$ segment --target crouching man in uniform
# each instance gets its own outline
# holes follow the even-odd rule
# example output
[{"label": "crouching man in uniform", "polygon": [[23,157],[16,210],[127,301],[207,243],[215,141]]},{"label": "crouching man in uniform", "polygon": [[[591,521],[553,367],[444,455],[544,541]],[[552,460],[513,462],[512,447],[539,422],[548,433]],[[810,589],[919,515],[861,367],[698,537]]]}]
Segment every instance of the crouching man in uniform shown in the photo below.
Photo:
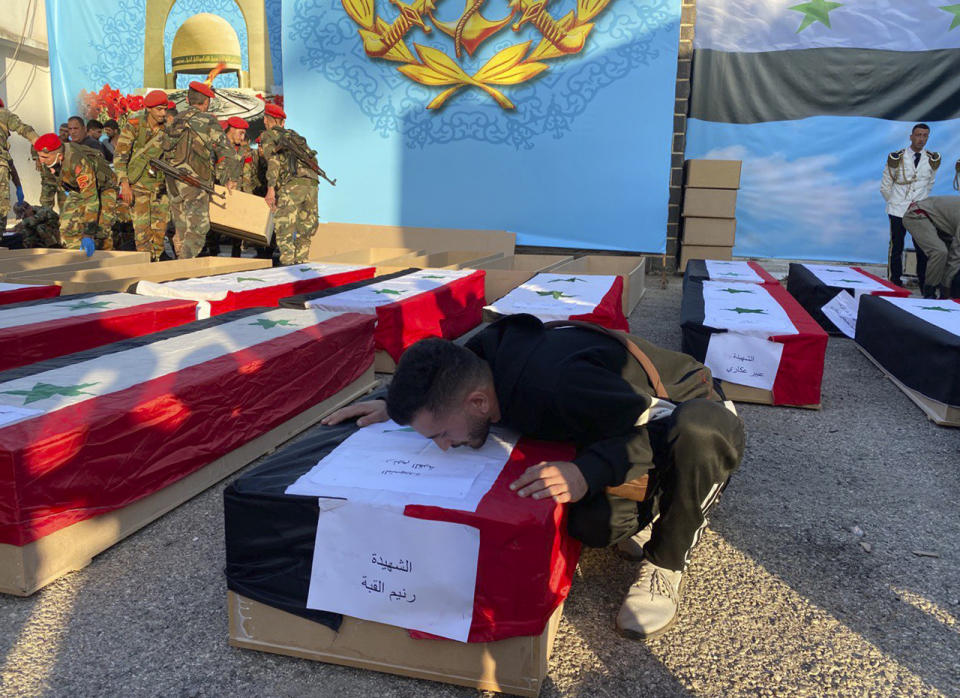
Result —
[{"label": "crouching man in uniform", "polygon": [[456,446],[482,447],[492,423],[499,423],[531,438],[575,443],[578,452],[573,462],[549,462],[529,468],[511,487],[518,496],[569,502],[568,532],[590,547],[616,546],[620,555],[640,562],[637,580],[628,591],[615,622],[619,633],[634,639],[657,636],[676,621],[683,577],[691,552],[707,523],[706,516],[743,457],[744,426],[716,392],[709,370],[685,354],[665,350],[639,338],[576,322],[545,325],[531,315],[512,315],[498,321],[471,338],[464,348],[443,339],[423,339],[402,355],[385,401],[359,402],[331,414],[323,423],[332,424],[357,416],[361,426],[389,418],[413,428],[445,450]]},{"label": "crouching man in uniform", "polygon": [[92,148],[75,143],[62,143],[56,134],[50,133],[42,136],[35,141],[34,145],[41,163],[55,178],[57,189],[66,189],[70,192],[60,217],[60,234],[63,245],[68,249],[80,249],[82,239],[87,236],[94,240],[97,249],[112,250],[111,228],[116,212],[118,187],[116,177],[100,153]]}]

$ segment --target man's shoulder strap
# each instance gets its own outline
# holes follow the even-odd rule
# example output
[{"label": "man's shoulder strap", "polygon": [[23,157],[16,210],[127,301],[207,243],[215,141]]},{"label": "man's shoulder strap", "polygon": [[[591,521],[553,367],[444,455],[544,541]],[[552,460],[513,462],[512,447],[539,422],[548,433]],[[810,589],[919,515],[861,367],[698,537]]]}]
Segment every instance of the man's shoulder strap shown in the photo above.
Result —
[{"label": "man's shoulder strap", "polygon": [[619,341],[638,362],[645,371],[657,397],[669,400],[669,396],[658,371],[652,360],[624,333],[613,330],[589,322],[570,320],[559,320],[544,323],[544,327],[548,329],[567,327],[574,327],[591,330],[611,337]]},{"label": "man's shoulder strap", "polygon": [[902,159],[905,149],[903,149],[896,151],[892,152],[888,155],[887,166],[890,168],[895,168],[899,166],[902,161]]},{"label": "man's shoulder strap", "polygon": [[941,155],[939,152],[931,151],[927,151],[927,158],[932,170],[936,171],[939,167],[941,163]]}]

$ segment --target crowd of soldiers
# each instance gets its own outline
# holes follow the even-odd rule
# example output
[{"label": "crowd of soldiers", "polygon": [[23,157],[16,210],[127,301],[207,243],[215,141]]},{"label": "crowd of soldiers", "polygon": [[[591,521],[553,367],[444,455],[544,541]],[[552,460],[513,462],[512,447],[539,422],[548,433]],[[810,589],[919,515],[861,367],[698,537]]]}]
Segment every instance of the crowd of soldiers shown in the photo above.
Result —
[{"label": "crowd of soldiers", "polygon": [[[214,183],[227,188],[227,206],[233,190],[263,197],[274,213],[274,238],[270,246],[257,249],[257,256],[272,258],[277,253],[281,265],[305,262],[318,221],[318,168],[315,153],[298,133],[285,127],[286,115],[281,107],[268,103],[264,110],[264,129],[256,149],[247,141],[248,122],[238,116],[219,122],[209,109],[216,92],[206,82],[191,82],[187,93],[187,108],[179,111],[163,90],[154,90],[145,95],[143,111],[130,116],[122,127],[116,121],[98,122],[72,117],[55,133],[40,135],[0,102],[0,182],[13,178],[20,206],[25,206],[21,182],[10,157],[8,139],[14,132],[31,142],[41,180],[40,210],[30,211],[30,220],[46,224],[24,227],[24,247],[60,247],[70,249],[132,249],[149,252],[153,262],[170,258],[164,242],[171,231],[173,255],[179,259],[220,254],[220,237],[210,230],[209,205]],[[6,221],[10,203],[8,195],[0,196],[0,219]],[[243,246],[237,239],[232,246],[233,257],[242,255]],[[55,203],[60,213],[58,226],[50,226]],[[126,240],[132,226],[132,240]],[[104,132],[109,140],[99,140]]]}]

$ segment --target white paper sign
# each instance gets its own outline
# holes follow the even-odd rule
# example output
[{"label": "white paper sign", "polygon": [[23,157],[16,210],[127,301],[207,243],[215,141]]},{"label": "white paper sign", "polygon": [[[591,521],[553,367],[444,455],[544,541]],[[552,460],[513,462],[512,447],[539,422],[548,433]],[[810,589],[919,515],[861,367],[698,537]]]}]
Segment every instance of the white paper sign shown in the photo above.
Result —
[{"label": "white paper sign", "polygon": [[730,332],[711,334],[704,363],[712,372],[714,377],[733,383],[767,390],[771,390],[775,381],[783,350],[783,344],[759,337]]},{"label": "white paper sign", "polygon": [[358,618],[426,632],[462,642],[467,640],[472,620],[480,538],[479,529],[461,524],[414,519],[396,512],[359,503],[321,500],[307,608],[340,613]]},{"label": "white paper sign", "polygon": [[20,407],[12,405],[4,405],[0,404],[0,426],[4,426],[16,422],[35,416],[44,412],[44,410],[35,409]]},{"label": "white paper sign", "polygon": [[[285,493],[307,496],[338,497],[402,511],[407,504],[419,504],[474,512],[480,501],[499,476],[511,453],[518,438],[516,434],[494,426],[482,448],[475,449],[465,446],[444,451],[409,427],[402,427],[391,421],[360,428],[310,470],[287,488]],[[414,468],[415,465],[428,465],[432,468]],[[418,474],[411,476],[404,469]]]},{"label": "white paper sign", "polygon": [[483,464],[473,459],[450,459],[437,449],[437,453],[431,454],[412,455],[369,451],[333,452],[320,463],[321,467],[311,473],[309,480],[320,487],[329,486],[348,487],[372,490],[388,490],[398,492],[414,492],[434,496],[464,498],[483,468]]},{"label": "white paper sign", "polygon": [[855,338],[859,299],[855,299],[847,292],[841,291],[830,301],[822,306],[821,311],[846,337]]}]

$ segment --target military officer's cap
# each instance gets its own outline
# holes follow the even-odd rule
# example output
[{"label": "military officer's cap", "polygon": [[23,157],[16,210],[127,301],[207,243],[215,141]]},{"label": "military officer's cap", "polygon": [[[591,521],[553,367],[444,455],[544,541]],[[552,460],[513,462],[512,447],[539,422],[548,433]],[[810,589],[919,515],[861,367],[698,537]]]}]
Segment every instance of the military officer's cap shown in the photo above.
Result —
[{"label": "military officer's cap", "polygon": [[282,108],[277,105],[270,103],[266,104],[264,111],[266,115],[279,119],[286,119],[287,117],[285,113]]},{"label": "military officer's cap", "polygon": [[33,147],[38,153],[43,152],[52,152],[61,148],[63,144],[57,134],[53,133],[49,133],[37,138]]},{"label": "military officer's cap", "polygon": [[189,82],[189,89],[193,90],[202,94],[207,97],[212,99],[215,95],[213,90],[210,86],[203,82],[195,81]]},{"label": "military officer's cap", "polygon": [[144,97],[144,105],[149,108],[151,108],[167,104],[167,94],[162,90],[153,90]]}]

